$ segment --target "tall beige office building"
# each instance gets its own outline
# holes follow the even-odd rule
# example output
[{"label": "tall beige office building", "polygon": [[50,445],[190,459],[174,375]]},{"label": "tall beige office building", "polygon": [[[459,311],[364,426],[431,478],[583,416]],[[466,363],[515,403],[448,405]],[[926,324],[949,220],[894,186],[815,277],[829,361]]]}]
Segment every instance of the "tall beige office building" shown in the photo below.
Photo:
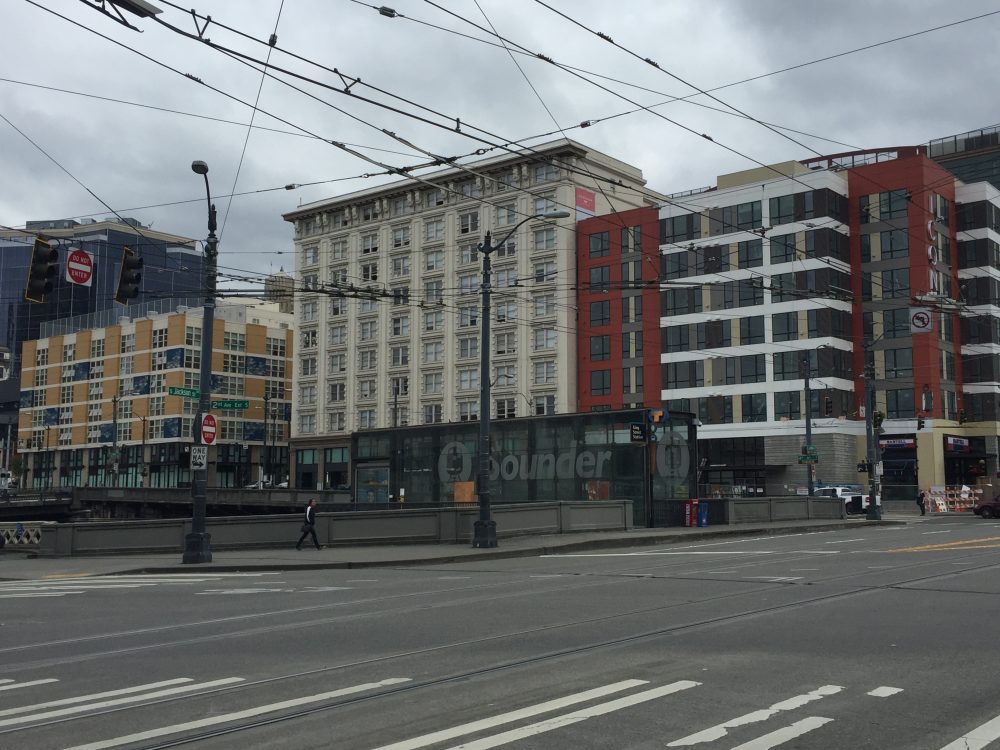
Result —
[{"label": "tall beige office building", "polygon": [[[295,225],[295,317],[298,330],[293,401],[293,435],[302,487],[324,479],[324,448],[346,445],[350,432],[397,425],[479,420],[482,255],[477,248],[489,230],[495,245],[511,235],[493,255],[491,346],[492,418],[572,412],[576,410],[575,222],[581,217],[655,204],[658,195],[645,188],[641,170],[571,140],[561,139],[520,152],[491,158],[406,180],[305,205],[283,216]],[[557,220],[527,219],[538,213],[567,210],[571,217]]]}]

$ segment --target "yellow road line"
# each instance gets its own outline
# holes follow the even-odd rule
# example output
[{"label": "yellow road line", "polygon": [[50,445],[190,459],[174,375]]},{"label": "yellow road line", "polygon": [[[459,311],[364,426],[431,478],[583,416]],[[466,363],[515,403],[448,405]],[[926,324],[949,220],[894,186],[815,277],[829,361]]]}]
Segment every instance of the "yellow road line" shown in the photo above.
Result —
[{"label": "yellow road line", "polygon": [[897,548],[886,550],[886,552],[907,552],[930,551],[943,551],[967,549],[984,549],[1000,547],[1000,544],[986,545],[982,545],[982,543],[991,542],[1000,542],[1000,537],[995,536],[984,538],[972,539],[947,543]]},{"label": "yellow road line", "polygon": [[88,577],[92,575],[91,573],[83,572],[79,572],[77,573],[59,573],[46,575],[41,578],[46,579],[60,579],[75,578]]}]

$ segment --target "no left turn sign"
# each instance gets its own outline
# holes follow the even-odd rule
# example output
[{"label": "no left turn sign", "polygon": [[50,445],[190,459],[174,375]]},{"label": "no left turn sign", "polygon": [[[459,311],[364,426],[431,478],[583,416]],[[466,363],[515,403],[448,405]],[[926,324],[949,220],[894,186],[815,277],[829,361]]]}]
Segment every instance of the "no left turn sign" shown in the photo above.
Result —
[{"label": "no left turn sign", "polygon": [[932,317],[929,309],[912,307],[909,309],[910,325],[910,334],[931,332],[932,328]]}]

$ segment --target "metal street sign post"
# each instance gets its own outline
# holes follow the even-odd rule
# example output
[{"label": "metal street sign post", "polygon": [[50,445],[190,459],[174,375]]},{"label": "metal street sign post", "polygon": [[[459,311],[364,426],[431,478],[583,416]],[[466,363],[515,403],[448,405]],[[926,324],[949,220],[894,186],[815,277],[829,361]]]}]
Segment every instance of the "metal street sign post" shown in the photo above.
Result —
[{"label": "metal street sign post", "polygon": [[168,387],[168,395],[172,395],[183,396],[181,397],[196,399],[200,397],[200,393],[199,389],[179,387]]},{"label": "metal street sign post", "polygon": [[214,409],[230,410],[241,409],[245,409],[249,408],[249,400],[213,400],[210,405]]}]

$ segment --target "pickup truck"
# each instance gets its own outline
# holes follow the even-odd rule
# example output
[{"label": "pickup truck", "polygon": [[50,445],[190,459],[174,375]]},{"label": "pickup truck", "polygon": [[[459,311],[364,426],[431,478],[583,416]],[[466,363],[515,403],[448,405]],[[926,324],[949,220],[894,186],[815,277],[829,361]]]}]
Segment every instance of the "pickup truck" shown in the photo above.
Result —
[{"label": "pickup truck", "polygon": [[843,499],[845,503],[845,509],[848,514],[855,514],[866,513],[869,505],[869,495],[849,486],[827,486],[816,489],[815,494],[818,496]]},{"label": "pickup truck", "polygon": [[985,519],[1000,518],[1000,495],[996,495],[992,500],[984,498],[980,499],[973,508],[973,512]]}]

